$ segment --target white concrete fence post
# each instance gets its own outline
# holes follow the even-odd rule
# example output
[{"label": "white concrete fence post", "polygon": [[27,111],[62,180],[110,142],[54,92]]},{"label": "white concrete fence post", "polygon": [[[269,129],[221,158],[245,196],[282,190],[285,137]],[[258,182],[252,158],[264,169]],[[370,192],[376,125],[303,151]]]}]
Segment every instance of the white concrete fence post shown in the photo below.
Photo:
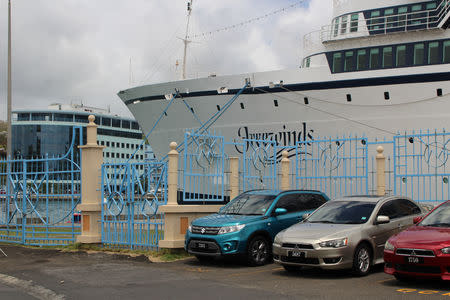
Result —
[{"label": "white concrete fence post", "polygon": [[239,158],[237,157],[230,157],[229,161],[230,161],[230,189],[230,201],[239,195]]},{"label": "white concrete fence post", "polygon": [[97,126],[94,122],[96,116],[90,115],[88,116],[89,123],[87,126],[87,144],[79,147],[81,150],[82,161],[81,170],[81,202],[76,209],[81,211],[82,218],[81,235],[77,235],[77,242],[84,243],[101,243],[101,207],[102,203],[101,196],[101,169],[103,162],[103,152],[104,146],[97,145]]},{"label": "white concrete fence post", "polygon": [[281,190],[289,190],[290,188],[289,174],[290,170],[290,160],[288,157],[288,153],[287,151],[283,151],[282,153],[281,168]]},{"label": "white concrete fence post", "polygon": [[377,171],[377,195],[380,196],[384,196],[386,191],[385,180],[385,157],[383,153],[384,152],[384,148],[382,146],[378,146],[376,150],[378,152],[376,156]]}]

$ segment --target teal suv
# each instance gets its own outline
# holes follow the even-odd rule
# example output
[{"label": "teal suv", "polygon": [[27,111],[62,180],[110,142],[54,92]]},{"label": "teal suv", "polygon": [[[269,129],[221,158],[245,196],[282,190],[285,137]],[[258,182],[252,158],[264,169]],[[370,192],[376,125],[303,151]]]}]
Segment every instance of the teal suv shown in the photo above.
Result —
[{"label": "teal suv", "polygon": [[220,209],[218,213],[194,220],[189,227],[185,239],[185,250],[193,254],[200,260],[220,256],[244,255],[250,264],[254,266],[263,265],[271,260],[272,245],[275,235],[282,230],[302,220],[304,214],[310,213],[330,199],[325,194],[318,191],[302,190],[276,191],[268,190],[253,190],[241,194]]}]

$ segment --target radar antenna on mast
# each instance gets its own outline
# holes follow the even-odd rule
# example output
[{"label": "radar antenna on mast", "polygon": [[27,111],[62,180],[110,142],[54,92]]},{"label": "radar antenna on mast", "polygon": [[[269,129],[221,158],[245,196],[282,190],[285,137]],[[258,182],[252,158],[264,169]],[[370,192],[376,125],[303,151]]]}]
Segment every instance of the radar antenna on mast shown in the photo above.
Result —
[{"label": "radar antenna on mast", "polygon": [[192,13],[193,3],[194,0],[188,0],[187,5],[187,13],[188,11],[187,19],[186,32],[184,40],[183,38],[184,46],[184,53],[182,65],[182,78],[183,80],[186,79],[186,68],[187,52],[187,48],[188,44],[192,41],[188,40],[189,34],[189,28],[191,13]]}]

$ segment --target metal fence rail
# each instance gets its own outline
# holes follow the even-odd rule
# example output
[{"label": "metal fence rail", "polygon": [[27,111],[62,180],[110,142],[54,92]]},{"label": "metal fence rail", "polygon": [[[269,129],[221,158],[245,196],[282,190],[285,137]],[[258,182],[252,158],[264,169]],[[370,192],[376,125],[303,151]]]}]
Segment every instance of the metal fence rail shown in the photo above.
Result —
[{"label": "metal fence rail", "polygon": [[13,159],[0,161],[0,241],[30,245],[65,245],[75,242],[76,235],[80,233],[80,216],[76,212],[76,207],[80,202],[80,179],[81,175],[79,150],[75,146],[82,141],[82,129],[74,126],[72,142],[68,147],[68,152],[62,157],[49,157],[29,159]]},{"label": "metal fence rail", "polygon": [[148,248],[157,249],[159,240],[163,238],[164,230],[164,215],[158,212],[159,206],[167,203],[167,163],[161,162],[148,162],[144,163],[103,164],[102,168],[102,199],[103,199],[101,220],[102,222],[102,243],[107,246],[112,247],[124,247],[133,249],[140,248]]}]

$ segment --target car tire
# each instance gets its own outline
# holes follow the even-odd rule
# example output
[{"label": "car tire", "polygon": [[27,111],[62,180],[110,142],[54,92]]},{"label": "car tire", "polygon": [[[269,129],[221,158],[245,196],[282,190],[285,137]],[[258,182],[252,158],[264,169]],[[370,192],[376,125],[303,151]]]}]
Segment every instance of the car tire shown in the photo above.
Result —
[{"label": "car tire", "polygon": [[290,273],[293,273],[298,272],[303,268],[300,266],[284,265],[283,266],[285,270],[286,271]]},{"label": "car tire", "polygon": [[271,255],[271,246],[266,238],[263,236],[258,235],[258,236],[253,237],[250,241],[248,245],[247,252],[247,261],[250,266],[261,266],[269,262]]},{"label": "car tire", "polygon": [[354,253],[353,261],[353,265],[352,269],[354,274],[357,276],[367,276],[370,271],[370,270],[372,263],[372,253],[370,247],[365,244],[360,244],[356,249]]}]

